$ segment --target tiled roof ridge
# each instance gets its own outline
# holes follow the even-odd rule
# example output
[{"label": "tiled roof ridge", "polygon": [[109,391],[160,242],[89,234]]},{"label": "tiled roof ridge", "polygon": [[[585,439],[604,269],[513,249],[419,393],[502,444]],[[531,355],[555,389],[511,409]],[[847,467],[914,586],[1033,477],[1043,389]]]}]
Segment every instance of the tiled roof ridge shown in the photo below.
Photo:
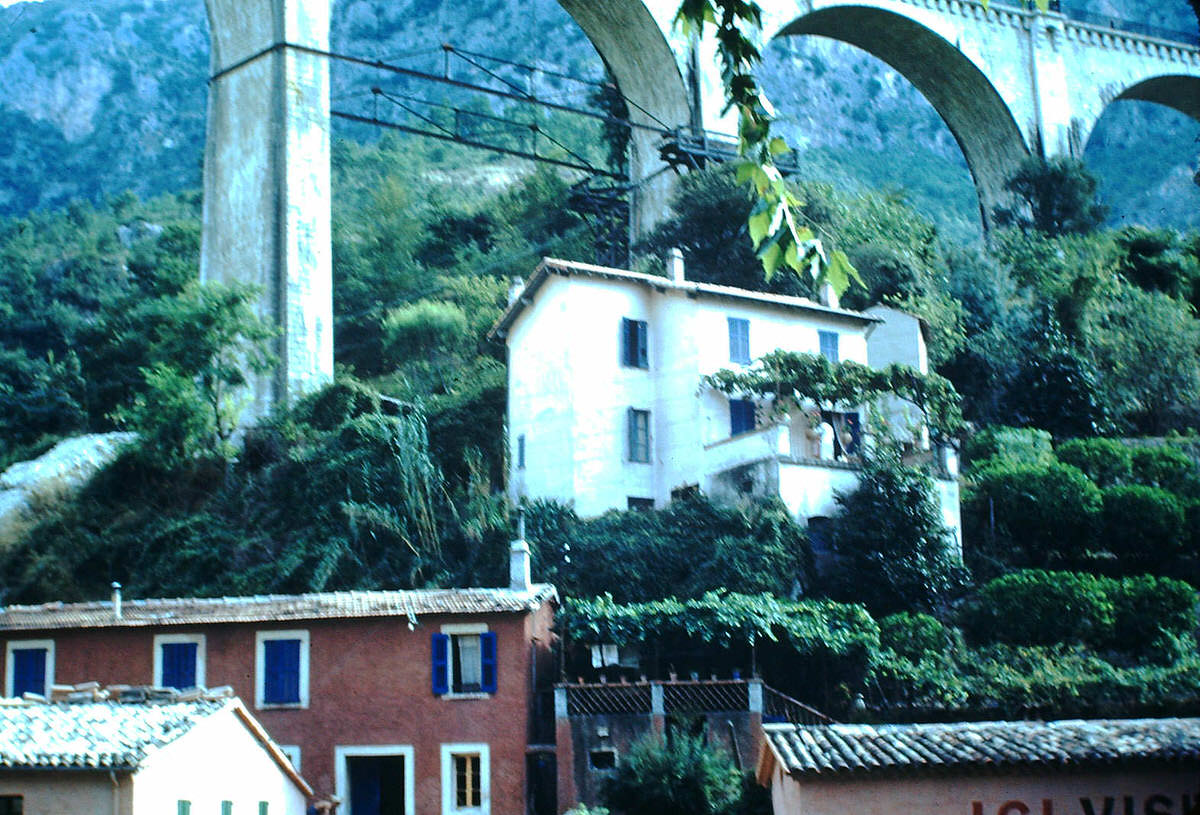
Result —
[{"label": "tiled roof ridge", "polygon": [[132,598],[122,600],[120,617],[114,616],[112,602],[107,600],[70,603],[60,602],[0,607],[0,630],[66,627],[101,627],[218,622],[256,621],[274,619],[345,619],[387,616],[486,613],[514,613],[533,610],[543,603],[558,600],[555,588],[548,584],[534,584],[528,589],[489,587],[351,590],[294,594],[270,594],[216,597]]},{"label": "tiled roof ridge", "polygon": [[1027,766],[1068,766],[1101,765],[1149,759],[1158,760],[1200,759],[1200,718],[1070,719],[1044,721],[1005,721],[911,724],[858,725],[854,724],[812,725],[767,724],[763,728],[773,753],[788,772],[799,775],[861,773],[893,770],[923,772],[955,767],[976,769]]}]

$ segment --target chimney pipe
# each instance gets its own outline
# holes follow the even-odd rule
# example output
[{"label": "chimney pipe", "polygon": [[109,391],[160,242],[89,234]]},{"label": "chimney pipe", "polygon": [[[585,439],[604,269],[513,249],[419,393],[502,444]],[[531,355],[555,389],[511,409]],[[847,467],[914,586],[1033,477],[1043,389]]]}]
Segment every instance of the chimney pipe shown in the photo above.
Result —
[{"label": "chimney pipe", "polygon": [[122,605],[121,584],[115,581],[111,583],[112,593],[112,603],[114,618],[118,620],[122,619]]},{"label": "chimney pipe", "polygon": [[840,304],[839,297],[831,284],[825,282],[821,287],[819,294],[819,301],[824,305],[833,308],[839,308]]},{"label": "chimney pipe", "polygon": [[525,288],[525,284],[522,277],[518,276],[513,278],[508,291],[507,300],[509,305],[515,302],[522,294]]},{"label": "chimney pipe", "polygon": [[671,280],[676,283],[681,283],[685,282],[685,271],[683,254],[680,248],[676,247],[671,249],[668,254],[668,267]]},{"label": "chimney pipe", "polygon": [[512,542],[510,548],[510,589],[514,591],[529,591],[531,584],[530,548],[525,538],[525,532],[524,509],[518,509],[517,532],[517,539]]}]

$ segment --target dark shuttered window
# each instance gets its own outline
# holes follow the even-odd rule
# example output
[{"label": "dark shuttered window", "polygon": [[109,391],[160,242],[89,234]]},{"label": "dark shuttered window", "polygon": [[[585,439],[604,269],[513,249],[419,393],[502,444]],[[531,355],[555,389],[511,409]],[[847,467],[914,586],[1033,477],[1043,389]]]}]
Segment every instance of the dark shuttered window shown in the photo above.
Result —
[{"label": "dark shuttered window", "polygon": [[196,687],[198,645],[194,642],[185,642],[181,643],[164,643],[160,645],[162,670],[161,683],[163,687],[183,690]]},{"label": "dark shuttered window", "polygon": [[649,411],[630,408],[627,414],[627,452],[629,461],[633,462],[650,463],[649,418]]},{"label": "dark shuttered window", "polygon": [[14,648],[12,652],[13,666],[13,696],[20,697],[26,692],[45,695],[47,691],[46,684],[46,674],[48,650],[44,648]]},{"label": "dark shuttered window", "polygon": [[264,673],[263,702],[267,704],[297,704],[301,702],[300,689],[300,656],[301,642],[297,639],[273,639],[264,641]]},{"label": "dark shuttered window", "polygon": [[731,435],[736,435],[754,430],[756,424],[755,417],[755,407],[753,401],[744,399],[735,399],[729,401],[730,411]]},{"label": "dark shuttered window", "polygon": [[819,331],[819,338],[820,354],[831,362],[836,364],[840,361],[839,354],[839,336],[836,332],[826,331]]},{"label": "dark shuttered window", "polygon": [[646,321],[623,318],[621,325],[621,342],[622,352],[621,356],[622,364],[627,367],[648,368],[648,330]]}]

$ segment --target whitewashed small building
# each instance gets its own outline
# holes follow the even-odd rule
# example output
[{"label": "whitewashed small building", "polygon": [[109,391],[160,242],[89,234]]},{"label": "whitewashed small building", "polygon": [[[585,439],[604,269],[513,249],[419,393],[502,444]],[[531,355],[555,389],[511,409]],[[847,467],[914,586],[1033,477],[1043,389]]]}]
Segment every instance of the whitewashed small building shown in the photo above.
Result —
[{"label": "whitewashed small building", "polygon": [[258,815],[303,815],[311,789],[238,699],[130,703],[110,702],[53,702],[7,699],[0,702],[0,814],[53,815],[85,812],[89,815],[187,815],[207,813]]},{"label": "whitewashed small building", "polygon": [[[775,349],[823,355],[836,362],[849,360],[876,367],[899,361],[926,372],[928,367],[922,328],[917,318],[883,306],[862,313],[807,299],[688,281],[679,255],[674,256],[670,278],[550,258],[542,261],[526,285],[515,286],[508,307],[490,333],[508,347],[509,492],[513,500],[545,498],[571,503],[581,516],[595,516],[608,510],[661,507],[683,491],[698,490],[721,502],[748,496],[778,495],[801,524],[835,514],[834,493],[852,491],[858,479],[857,451],[864,442],[861,405],[816,415],[812,411],[776,416],[763,405],[730,397],[702,384],[703,377],[723,369],[739,369]],[[955,461],[950,456],[938,480],[944,520],[957,536],[960,525]],[[914,406],[896,402],[888,405],[896,432],[907,434],[914,449],[929,445]]]}]

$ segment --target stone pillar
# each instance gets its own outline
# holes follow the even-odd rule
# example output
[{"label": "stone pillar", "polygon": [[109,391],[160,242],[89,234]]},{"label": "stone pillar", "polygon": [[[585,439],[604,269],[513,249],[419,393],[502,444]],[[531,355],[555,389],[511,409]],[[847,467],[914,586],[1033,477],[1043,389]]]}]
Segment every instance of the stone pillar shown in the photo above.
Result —
[{"label": "stone pillar", "polygon": [[558,802],[557,811],[562,812],[578,803],[578,789],[576,784],[574,746],[569,711],[568,697],[569,689],[565,687],[556,687],[554,693],[555,706],[556,739],[557,798]]},{"label": "stone pillar", "polygon": [[202,281],[250,283],[260,289],[258,312],[280,330],[274,349],[279,361],[276,370],[253,381],[253,400],[245,419],[264,415],[273,408],[333,380],[333,347],[330,194],[329,59],[294,46],[328,50],[330,0],[206,0],[211,34],[211,66],[204,175],[204,205],[200,276]]},{"label": "stone pillar", "polygon": [[664,694],[663,685],[656,681],[651,683],[651,710],[652,728],[653,732],[660,735],[665,733],[666,727]]}]

